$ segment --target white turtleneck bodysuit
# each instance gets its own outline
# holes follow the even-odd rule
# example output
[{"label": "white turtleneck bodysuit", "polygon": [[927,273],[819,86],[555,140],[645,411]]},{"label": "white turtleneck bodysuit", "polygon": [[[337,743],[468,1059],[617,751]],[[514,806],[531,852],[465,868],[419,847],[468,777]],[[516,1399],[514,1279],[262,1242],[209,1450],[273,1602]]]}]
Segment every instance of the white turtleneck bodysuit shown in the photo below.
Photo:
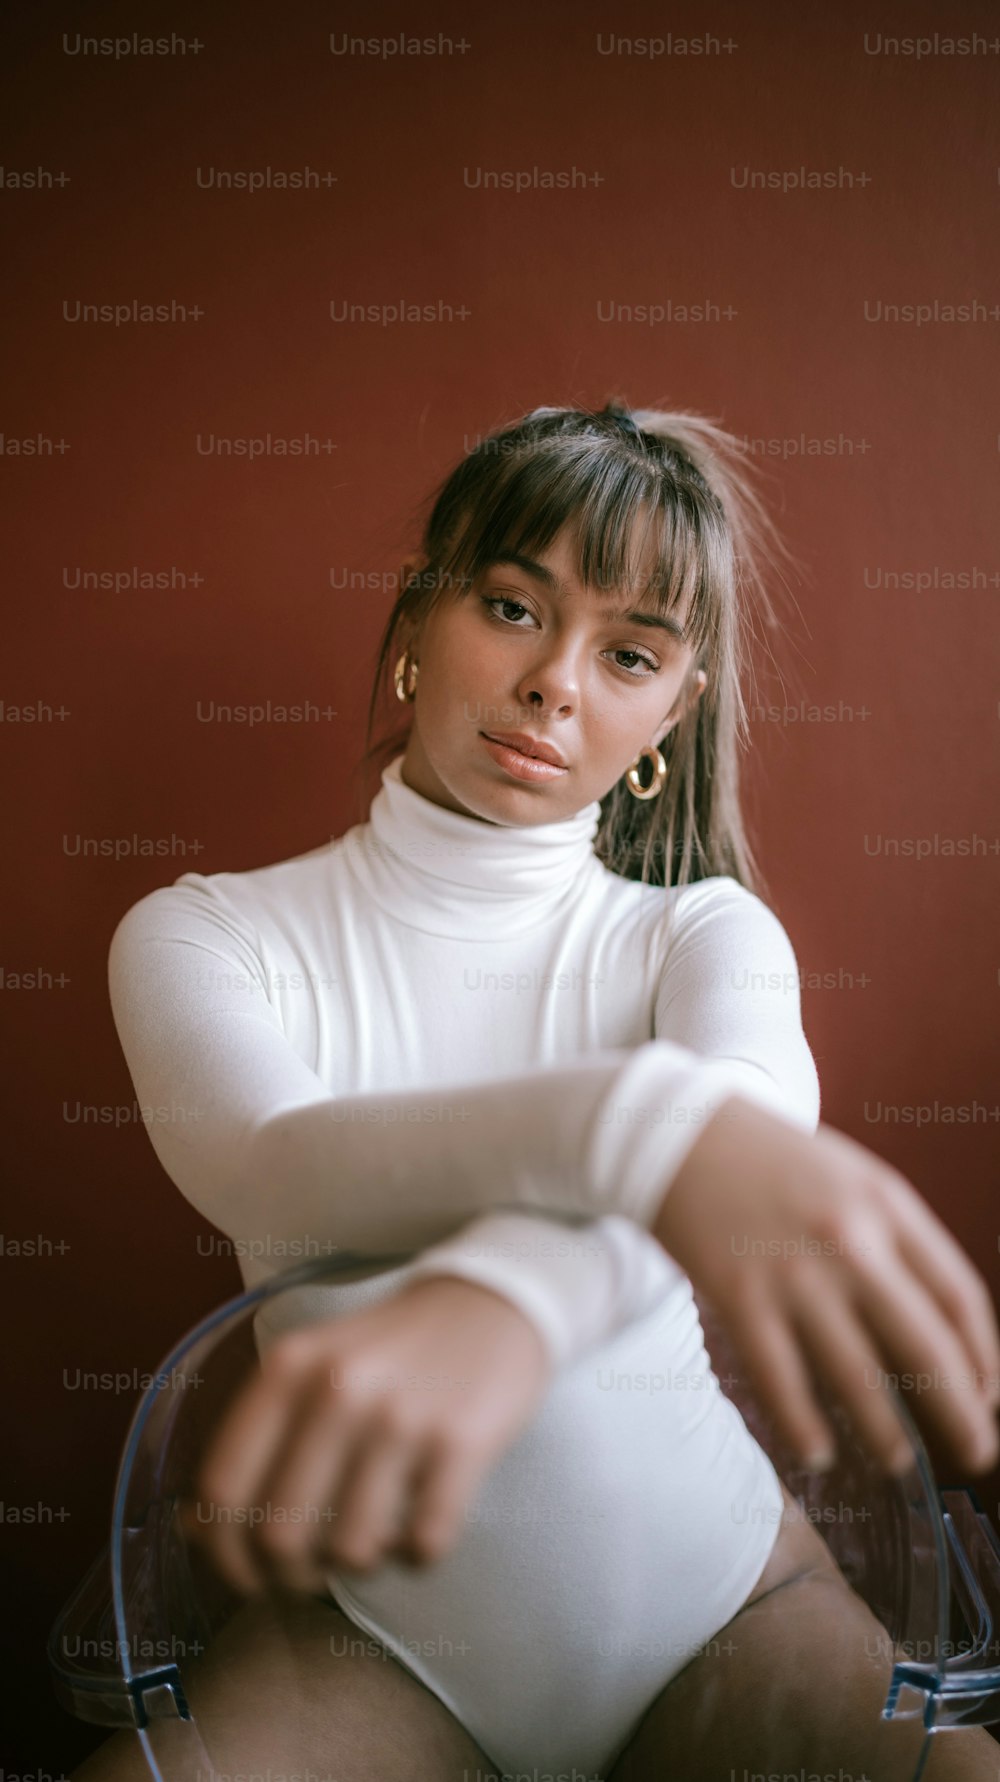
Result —
[{"label": "white turtleneck bodysuit", "polygon": [[405,784],[399,756],[385,769],[367,822],[299,857],[242,873],[187,874],[139,900],[117,924],[108,961],[113,1016],[157,1157],[183,1195],[233,1241],[247,1287],[307,1256],[341,1249],[372,1257],[371,1271],[266,1301],[255,1322],[261,1348],[286,1325],[370,1306],[418,1275],[459,1274],[511,1299],[542,1333],[555,1367],[541,1408],[485,1479],[451,1553],[420,1572],[390,1559],[368,1574],[341,1567],[329,1577],[336,1603],[445,1702],[502,1770],[588,1767],[605,1774],[664,1684],[737,1612],[761,1574],[781,1525],[778,1475],[712,1372],[690,1280],[650,1233],[665,1192],[707,1120],[735,1093],[813,1133],[819,1121],[818,1075],[802,1029],[796,955],[777,916],[735,880],[716,876],[677,891],[614,875],[592,852],[601,809],[595,801],[567,820],[530,827],[493,824],[441,807]]}]

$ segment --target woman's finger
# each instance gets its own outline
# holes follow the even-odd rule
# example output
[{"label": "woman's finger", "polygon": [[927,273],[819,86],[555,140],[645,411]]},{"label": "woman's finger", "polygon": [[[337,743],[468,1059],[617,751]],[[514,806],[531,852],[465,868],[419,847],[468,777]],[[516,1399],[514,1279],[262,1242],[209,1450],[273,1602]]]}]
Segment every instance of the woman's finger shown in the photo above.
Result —
[{"label": "woman's finger", "polygon": [[812,1367],[845,1410],[861,1442],[890,1475],[907,1471],[912,1464],[912,1446],[905,1428],[893,1402],[882,1361],[854,1307],[844,1295],[841,1282],[831,1277],[824,1263],[814,1269],[802,1270],[789,1286],[788,1309],[793,1319],[796,1333]]},{"label": "woman's finger", "polygon": [[238,1395],[218,1429],[198,1473],[196,1511],[198,1533],[210,1549],[218,1569],[237,1589],[254,1595],[268,1582],[249,1538],[253,1522],[264,1513],[260,1487],[295,1410],[296,1401],[303,1382],[303,1345],[285,1340],[264,1356],[260,1369]]},{"label": "woman's finger", "polygon": [[807,1464],[825,1453],[833,1453],[835,1446],[834,1434],[818,1406],[804,1356],[789,1323],[765,1279],[746,1283],[738,1301],[733,1300],[726,1321],[762,1404],[772,1416],[780,1436]]},{"label": "woman's finger", "polygon": [[336,1383],[340,1369],[321,1365],[312,1372],[300,1396],[295,1417],[289,1421],[284,1442],[277,1448],[259,1490],[265,1499],[269,1516],[255,1527],[252,1543],[258,1565],[293,1588],[310,1589],[315,1585],[317,1560],[326,1555],[337,1528],[339,1480],[350,1467],[352,1453],[363,1438],[365,1413]]},{"label": "woman's finger", "polygon": [[995,1422],[983,1396],[982,1383],[964,1343],[932,1295],[892,1242],[881,1241],[858,1250],[851,1263],[850,1298],[876,1337],[887,1360],[879,1366],[905,1375],[905,1389],[921,1393],[920,1420],[933,1429],[959,1463],[981,1470],[995,1458],[997,1442]]},{"label": "woman's finger", "polygon": [[489,1459],[475,1443],[437,1438],[426,1442],[421,1461],[410,1482],[411,1504],[408,1546],[418,1559],[426,1562],[441,1558],[462,1535],[470,1506],[481,1484]]},{"label": "woman's finger", "polygon": [[988,1286],[952,1233],[903,1178],[888,1170],[882,1182],[895,1225],[897,1247],[907,1263],[933,1293],[943,1311],[961,1335],[970,1353],[973,1369],[981,1375],[982,1390],[993,1407],[1000,1405],[1000,1329]]},{"label": "woman's finger", "polygon": [[333,1549],[333,1562],[358,1570],[374,1565],[384,1551],[401,1539],[411,1520],[412,1492],[411,1481],[421,1462],[422,1443],[387,1421],[375,1421],[355,1449],[348,1469],[340,1479]]}]

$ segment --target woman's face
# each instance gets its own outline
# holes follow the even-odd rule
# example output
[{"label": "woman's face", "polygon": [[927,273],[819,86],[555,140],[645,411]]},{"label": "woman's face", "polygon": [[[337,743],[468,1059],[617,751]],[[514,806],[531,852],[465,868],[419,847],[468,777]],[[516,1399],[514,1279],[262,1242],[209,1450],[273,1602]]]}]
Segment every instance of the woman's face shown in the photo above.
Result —
[{"label": "woman's face", "polygon": [[[569,527],[528,566],[524,560],[495,562],[461,597],[445,592],[409,647],[418,667],[412,726],[402,764],[403,781],[437,804],[499,825],[534,825],[564,820],[607,793],[644,747],[660,742],[683,712],[682,686],[692,663],[692,649],[671,627],[604,615],[608,607],[624,614],[641,603],[625,590],[586,590],[574,577],[575,552]],[[498,732],[519,732],[558,751],[566,766],[544,777],[523,778],[485,737]],[[706,679],[700,670],[688,688],[689,698],[699,697]]]}]

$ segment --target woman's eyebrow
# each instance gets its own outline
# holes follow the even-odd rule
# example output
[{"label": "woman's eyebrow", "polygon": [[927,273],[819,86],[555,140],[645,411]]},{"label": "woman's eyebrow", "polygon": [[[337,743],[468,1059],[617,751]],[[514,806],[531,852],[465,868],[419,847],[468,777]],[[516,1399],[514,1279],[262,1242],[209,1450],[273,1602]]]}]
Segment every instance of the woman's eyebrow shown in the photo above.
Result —
[{"label": "woman's eyebrow", "polygon": [[[663,629],[682,643],[687,641],[683,626],[669,616],[641,608],[623,609],[619,606],[609,606],[601,610],[601,617],[606,620],[629,620],[642,625]],[[483,566],[484,572],[502,564],[510,564],[520,568],[553,592],[562,592],[562,586],[555,574],[544,565],[522,554],[512,551],[500,553],[490,558]]]}]

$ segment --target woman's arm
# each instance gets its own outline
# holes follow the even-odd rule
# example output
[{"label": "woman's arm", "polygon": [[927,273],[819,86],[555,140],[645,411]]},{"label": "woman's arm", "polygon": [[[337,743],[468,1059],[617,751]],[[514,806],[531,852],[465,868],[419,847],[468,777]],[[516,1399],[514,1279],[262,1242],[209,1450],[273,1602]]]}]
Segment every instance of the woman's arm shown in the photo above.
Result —
[{"label": "woman's arm", "polygon": [[[518,1307],[543,1337],[554,1366],[566,1364],[649,1309],[679,1272],[649,1231],[617,1213],[584,1219],[583,1200],[545,1218],[541,1204],[506,1203],[510,1179],[498,1173],[503,1147],[534,1195],[550,1196],[544,1132],[530,1151],[522,1120],[527,1083],[552,1108],[554,1072],[474,1090],[475,1109],[465,1110],[463,1095],[333,1098],[283,1037],[253,933],[226,899],[184,884],[156,891],[127,913],[115,932],[109,966],[112,1008],[138,1095],[148,1106],[153,1148],[182,1193],[233,1238],[262,1239],[262,1214],[272,1242],[288,1234],[379,1252],[419,1247],[423,1235],[439,1240],[417,1257],[410,1278],[451,1274],[493,1288]],[[722,973],[731,955],[752,959],[755,971],[784,976],[796,966],[785,932],[765,908],[732,883],[713,898],[711,919],[688,923],[678,933],[658,982],[657,1033],[702,1052],[749,1050],[763,1076],[760,1092],[787,1096],[792,1113],[814,1122],[815,1073],[799,1021],[797,996],[778,1005],[777,1019],[765,1019],[758,1007],[747,1028],[747,999],[728,999]],[[402,1179],[414,1130],[424,1130],[425,1164],[442,1164],[442,1123],[425,1117],[456,1103],[449,1194],[429,1208],[421,1198],[404,1227],[397,1215],[415,1197],[412,1174]],[[611,1181],[622,1149],[648,1142],[653,1147],[653,1168],[665,1178],[669,1148],[662,1121],[638,1122],[619,1101],[609,1111]],[[620,1073],[629,1053],[605,1054],[597,1074],[588,1073],[586,1099],[578,1070],[557,1073],[576,1093],[581,1140],[596,1099]],[[471,1114],[492,1129],[485,1165],[463,1140]],[[700,1128],[704,1109],[691,1104],[694,1123],[673,1129],[673,1157],[678,1161]],[[334,1182],[354,1183],[369,1219],[361,1233]],[[267,1182],[260,1132],[290,1148]],[[321,1223],[299,1232],[304,1191]],[[571,1129],[561,1134],[546,1121],[549,1141],[565,1136],[564,1157],[573,1155]],[[293,1096],[300,1104],[280,1123],[274,1111]],[[491,1209],[454,1229],[464,1212],[489,1203]],[[233,1175],[238,1146],[255,1157]],[[663,1096],[663,1060],[658,1061],[653,1092]],[[391,1206],[377,1170],[391,1171]],[[370,1205],[371,1186],[383,1186],[381,1206]],[[381,1121],[369,1117],[381,1108],[398,1117]]]},{"label": "woman's arm", "polygon": [[415,1251],[453,1234],[467,1219],[499,1208],[544,1211],[579,1222],[615,1213],[650,1228],[671,1178],[712,1113],[733,1093],[748,1093],[746,1068],[705,1057],[666,1039],[588,1054],[562,1064],[500,1079],[334,1097],[285,1037],[250,930],[228,901],[186,885],[154,890],[126,912],[115,932],[109,954],[109,988],[116,1027],[155,1152],[181,1193],[222,1231],[249,1240],[326,1240],[374,1257]]},{"label": "woman's arm", "polygon": [[[286,1040],[250,935],[228,901],[176,885],[151,894],[127,912],[114,935],[109,962],[111,998],[119,1035],[157,1154],[176,1185],[214,1223],[232,1236],[329,1239],[372,1257],[420,1249],[487,1211],[552,1209],[559,1218],[600,1219],[611,1211],[644,1227],[733,1321],[746,1351],[759,1360],[761,1390],[793,1442],[824,1432],[809,1390],[797,1329],[811,1319],[827,1366],[876,1451],[889,1451],[893,1418],[885,1393],[866,1390],[861,1368],[874,1354],[857,1325],[857,1312],[879,1335],[891,1366],[945,1367],[951,1381],[966,1358],[995,1377],[1000,1368],[1000,1339],[985,1282],[908,1184],[862,1146],[815,1124],[815,1084],[783,987],[753,1016],[751,960],[741,953],[730,982],[701,912],[675,939],[658,987],[657,1021],[704,1039],[705,1010],[716,1004],[713,1031],[724,1055],[707,1057],[664,1037],[494,1082],[334,1098]],[[918,1407],[951,1438],[951,1452],[979,1471],[995,1457],[996,1433],[977,1378],[957,1390],[947,1383]],[[770,1243],[814,1229],[837,1253],[771,1257]],[[740,1259],[732,1249],[737,1229],[766,1240],[762,1261]],[[781,946],[778,920],[754,911],[751,918]],[[844,1375],[844,1343],[851,1344],[854,1365]]]},{"label": "woman's arm", "polygon": [[739,922],[718,921],[718,906],[732,898],[718,880],[690,905],[681,943],[686,969],[663,977],[657,1007],[657,1030],[724,1058],[745,1078],[739,1094],[675,1172],[652,1229],[661,1243],[723,1314],[776,1424],[803,1457],[827,1448],[832,1434],[811,1389],[810,1374],[819,1375],[844,1406],[865,1443],[885,1464],[913,1465],[910,1443],[901,1433],[883,1374],[918,1382],[912,1408],[926,1435],[942,1440],[951,1459],[983,1472],[998,1453],[995,1409],[1000,1399],[1000,1340],[988,1286],[941,1221],[899,1172],[847,1136],[818,1123],[818,1087],[813,1061],[801,1033],[799,979],[792,950],[776,917],[758,900],[744,896]]},{"label": "woman's arm", "polygon": [[520,1309],[545,1341],[551,1368],[564,1367],[597,1343],[605,1341],[650,1309],[683,1273],[653,1236],[630,1220],[612,1214],[577,1225],[537,1213],[504,1209],[475,1218],[453,1235],[423,1251],[408,1274],[408,1281],[446,1275],[491,1288]]},{"label": "woman's arm", "polygon": [[799,966],[793,946],[779,918],[762,900],[729,878],[707,880],[682,905],[657,991],[654,1021],[655,1035],[726,1063],[740,1094],[807,1131],[816,1132],[820,1113],[820,1089],[816,1066],[802,1027]]},{"label": "woman's arm", "polygon": [[[762,901],[730,879],[716,879],[700,886],[683,900],[656,989],[654,1035],[709,1058],[725,1058],[744,1096],[811,1133],[818,1129],[819,1089],[816,1067],[802,1028],[799,972],[794,949],[780,921]],[[419,1276],[448,1273],[494,1287],[516,1303],[546,1335],[556,1363],[566,1361],[597,1340],[610,1336],[652,1304],[681,1272],[656,1239],[631,1220],[614,1215],[572,1229],[537,1214],[503,1210],[483,1217],[424,1252],[413,1271]],[[650,1172],[662,1167],[662,1124],[655,1119],[663,1084],[658,1067],[651,1080],[652,1098],[644,1132],[626,1108],[617,1117],[628,1130],[636,1154],[648,1142]]]}]

